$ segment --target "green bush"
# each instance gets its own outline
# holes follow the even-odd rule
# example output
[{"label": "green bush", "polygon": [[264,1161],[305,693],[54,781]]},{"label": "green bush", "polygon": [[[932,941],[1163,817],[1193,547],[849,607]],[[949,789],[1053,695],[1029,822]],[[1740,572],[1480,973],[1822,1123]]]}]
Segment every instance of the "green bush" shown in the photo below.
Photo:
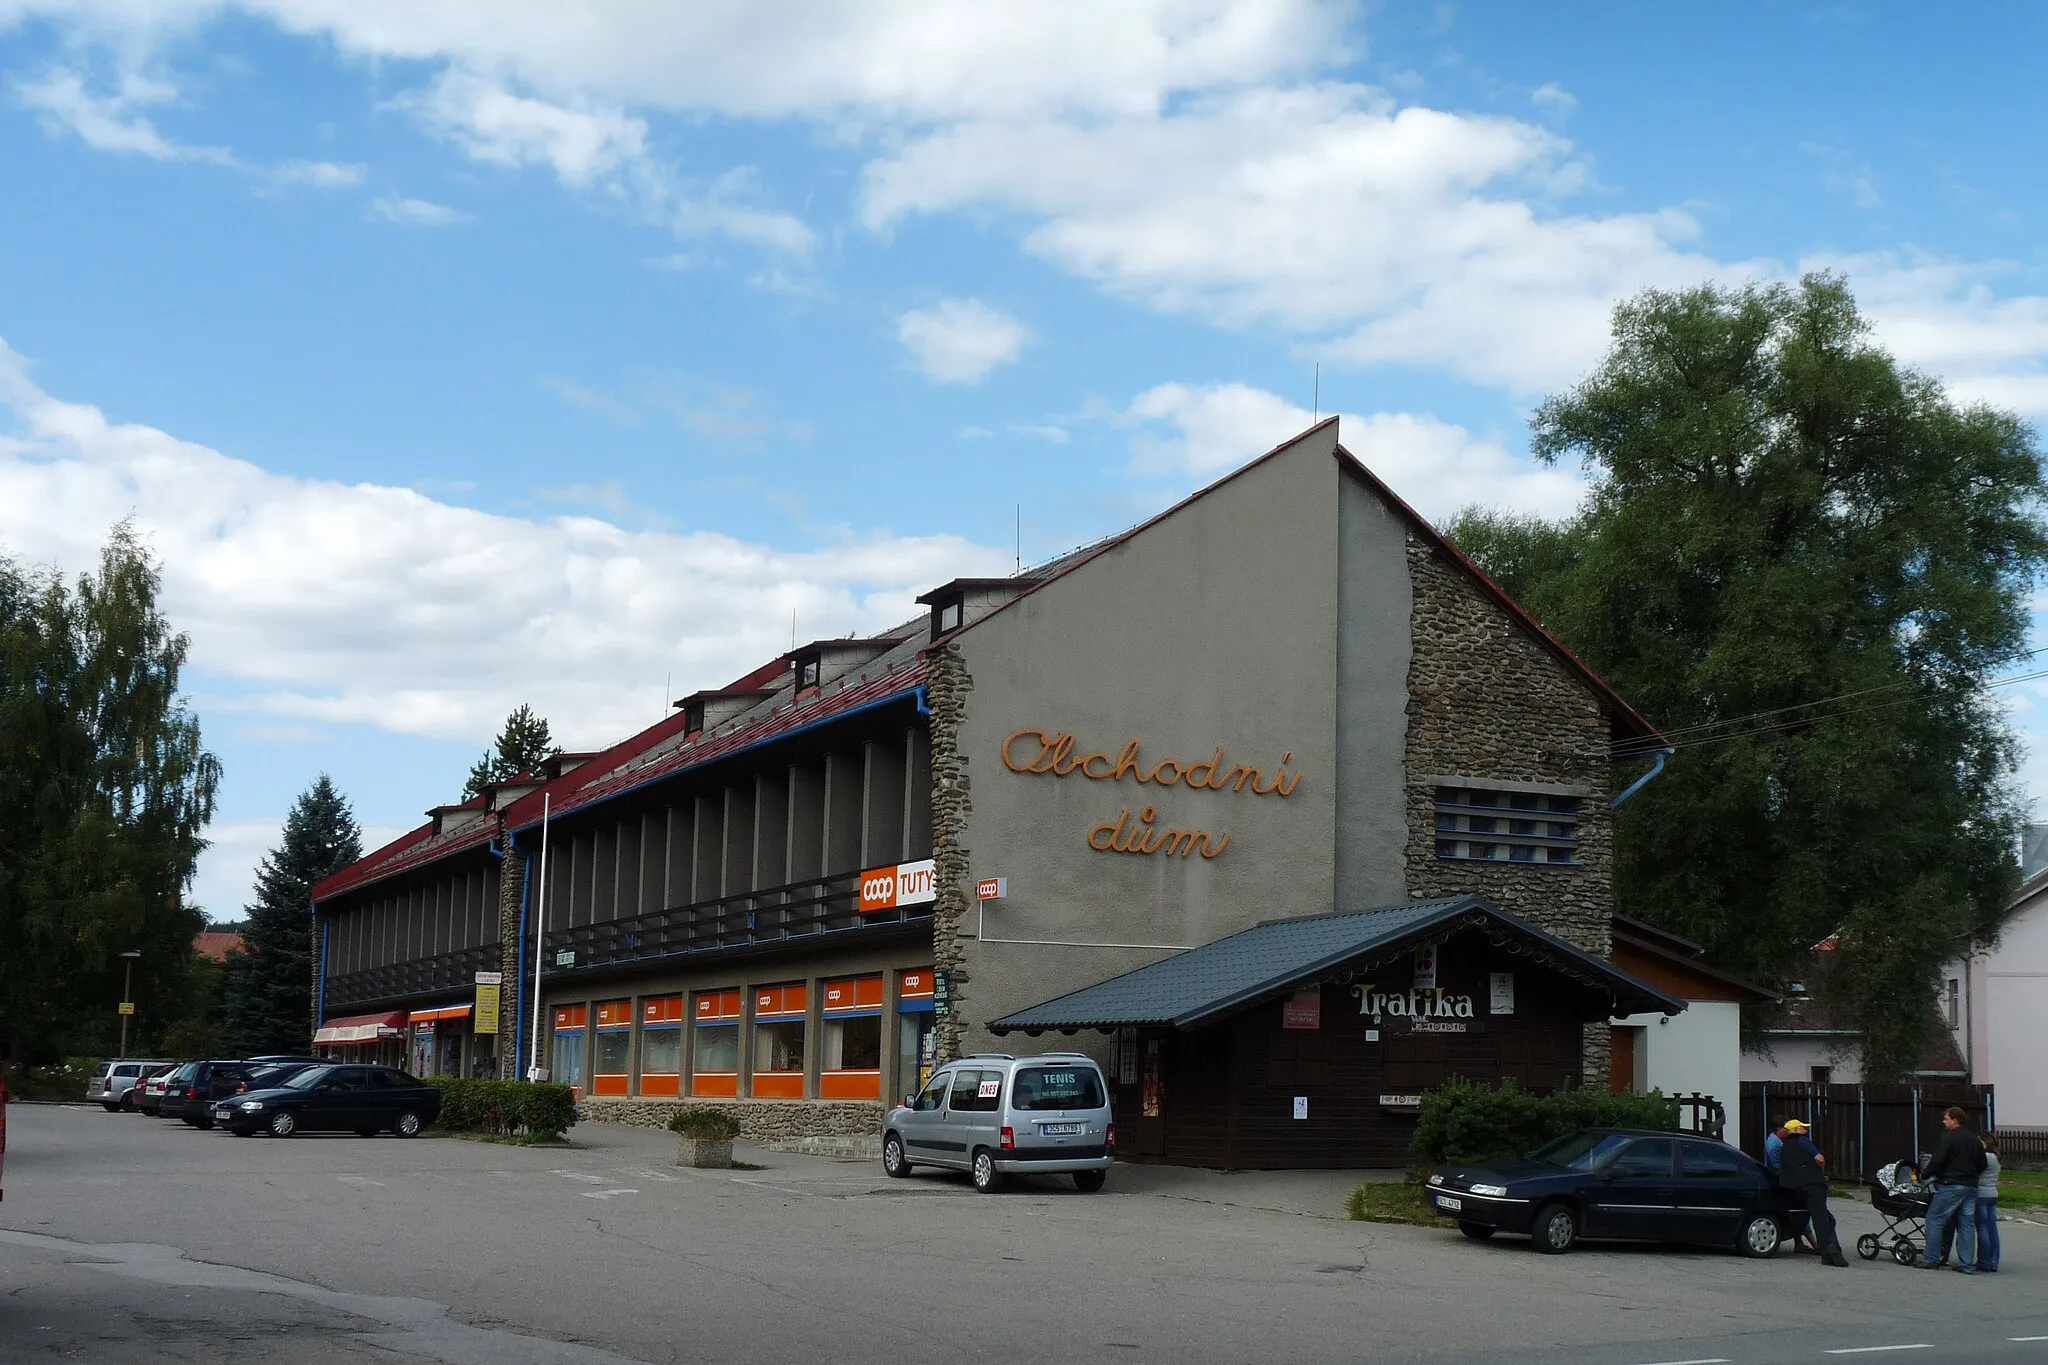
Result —
[{"label": "green bush", "polygon": [[1493,1087],[1456,1079],[1424,1096],[1411,1151],[1420,1168],[1516,1158],[1563,1134],[1585,1127],[1619,1127],[1676,1131],[1677,1104],[1660,1093],[1618,1095],[1569,1088],[1541,1097],[1510,1080]]},{"label": "green bush", "polygon": [[12,1068],[6,1073],[5,1085],[13,1099],[24,1101],[78,1102],[83,1100],[98,1063],[96,1058],[74,1057],[53,1065]]},{"label": "green bush", "polygon": [[495,1079],[437,1078],[430,1080],[443,1094],[439,1125],[450,1132],[473,1132],[496,1136],[559,1137],[579,1119],[571,1086]]},{"label": "green bush", "polygon": [[737,1137],[740,1131],[740,1123],[728,1113],[714,1108],[693,1105],[684,1107],[672,1116],[668,1126],[670,1130],[690,1139],[700,1141],[729,1141]]}]

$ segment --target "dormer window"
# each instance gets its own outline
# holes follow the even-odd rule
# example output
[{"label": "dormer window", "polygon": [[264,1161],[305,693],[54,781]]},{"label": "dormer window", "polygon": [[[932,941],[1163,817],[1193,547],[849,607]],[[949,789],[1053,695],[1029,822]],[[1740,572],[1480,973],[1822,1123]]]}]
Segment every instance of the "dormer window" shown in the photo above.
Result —
[{"label": "dormer window", "polygon": [[701,701],[688,704],[684,707],[686,734],[696,734],[702,732],[705,727],[705,708],[703,703]]},{"label": "dormer window", "polygon": [[808,690],[819,686],[820,672],[820,661],[814,657],[801,661],[797,666],[797,687],[799,691]]},{"label": "dormer window", "polygon": [[963,604],[957,599],[940,606],[936,611],[935,634],[945,634],[958,629],[962,622]]}]

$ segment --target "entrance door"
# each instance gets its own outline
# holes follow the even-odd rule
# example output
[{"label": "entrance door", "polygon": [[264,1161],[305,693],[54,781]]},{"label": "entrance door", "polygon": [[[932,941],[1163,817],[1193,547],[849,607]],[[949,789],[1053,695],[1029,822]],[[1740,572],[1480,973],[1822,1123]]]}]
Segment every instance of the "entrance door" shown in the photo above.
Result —
[{"label": "entrance door", "polygon": [[1676,1194],[1674,1172],[1675,1142],[1662,1138],[1646,1138],[1629,1142],[1605,1167],[1602,1179],[1586,1192],[1585,1236],[1656,1240],[1680,1235],[1674,1229]]}]

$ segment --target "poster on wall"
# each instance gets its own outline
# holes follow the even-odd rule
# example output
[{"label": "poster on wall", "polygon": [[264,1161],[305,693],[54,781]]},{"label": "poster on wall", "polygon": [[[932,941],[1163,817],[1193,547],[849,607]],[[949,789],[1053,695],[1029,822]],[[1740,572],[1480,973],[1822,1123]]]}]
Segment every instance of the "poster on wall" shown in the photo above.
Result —
[{"label": "poster on wall", "polygon": [[1438,983],[1438,949],[1434,944],[1417,950],[1414,956],[1414,989],[1419,990],[1435,990]]},{"label": "poster on wall", "polygon": [[1490,1013],[1496,1015],[1511,1015],[1515,1012],[1514,991],[1514,977],[1512,972],[1495,972],[1490,974]]},{"label": "poster on wall", "polygon": [[1144,1117],[1160,1117],[1160,1042],[1155,1039],[1146,1041],[1141,1094],[1141,1112]]},{"label": "poster on wall", "polygon": [[1284,1002],[1282,1028],[1289,1030],[1320,1030],[1322,990],[1318,987],[1298,992]]},{"label": "poster on wall", "polygon": [[[496,1035],[499,1031],[502,987],[500,983],[479,981],[475,988],[475,1000],[473,1014],[473,1032],[478,1035]],[[480,978],[487,974],[477,973]]]}]

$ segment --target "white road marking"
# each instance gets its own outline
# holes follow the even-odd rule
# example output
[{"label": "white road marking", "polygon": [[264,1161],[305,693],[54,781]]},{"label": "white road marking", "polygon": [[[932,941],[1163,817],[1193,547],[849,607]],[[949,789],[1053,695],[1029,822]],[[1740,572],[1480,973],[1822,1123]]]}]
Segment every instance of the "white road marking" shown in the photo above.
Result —
[{"label": "white road marking", "polygon": [[1698,1358],[1700,1359],[1656,1362],[1649,1362],[1644,1365],[1731,1365],[1729,1358]]},{"label": "white road marking", "polygon": [[365,1186],[383,1187],[384,1182],[357,1175],[340,1175],[335,1178],[342,1182]]},{"label": "white road marking", "polygon": [[2020,1336],[2007,1338],[2012,1342],[2037,1342],[2048,1341],[2048,1335],[2034,1335],[2032,1336]]},{"label": "white road marking", "polygon": [[1922,1349],[1933,1349],[1933,1343],[1909,1343],[1862,1347],[1858,1348],[1838,1348],[1826,1350],[1824,1354],[1837,1355],[1889,1352]]},{"label": "white road marking", "polygon": [[566,1179],[593,1184],[605,1184],[601,1176],[575,1171],[558,1169],[551,1172]]},{"label": "white road marking", "polygon": [[638,1189],[626,1188],[616,1188],[597,1191],[582,1191],[583,1196],[597,1199],[606,1200],[622,1194],[638,1193]]},{"label": "white road marking", "polygon": [[677,1177],[651,1169],[642,1169],[622,1168],[624,1173],[630,1176],[662,1183],[675,1183]]}]

